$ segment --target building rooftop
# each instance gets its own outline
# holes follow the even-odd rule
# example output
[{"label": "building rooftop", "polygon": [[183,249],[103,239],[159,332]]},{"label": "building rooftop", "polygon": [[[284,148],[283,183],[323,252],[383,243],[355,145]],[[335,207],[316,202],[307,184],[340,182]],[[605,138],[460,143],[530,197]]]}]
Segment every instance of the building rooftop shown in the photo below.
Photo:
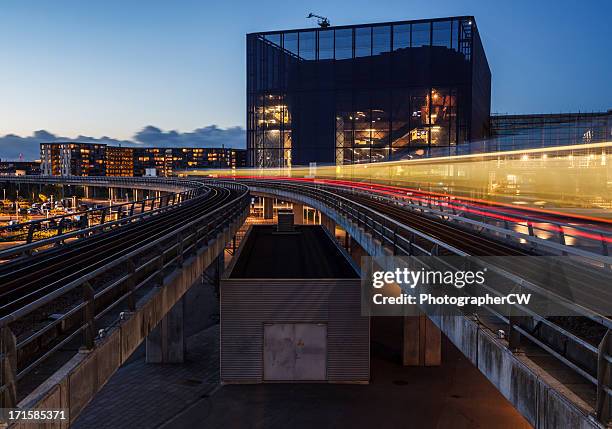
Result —
[{"label": "building rooftop", "polygon": [[358,24],[331,26],[324,28],[317,26],[302,28],[279,30],[256,32],[249,33],[247,34],[259,35],[263,35],[290,32],[301,32],[319,30],[324,31],[326,30],[343,29],[361,27],[371,27],[402,24],[425,23],[452,20],[454,19],[471,20],[476,28],[476,22],[474,16],[447,16],[449,17],[444,17],[425,19],[404,20],[384,22],[364,23]]},{"label": "building rooftop", "polygon": [[229,278],[309,279],[326,278],[356,278],[360,276],[345,255],[321,226],[295,225],[295,233],[277,233],[277,225],[254,225],[242,244],[236,263],[230,273]]}]

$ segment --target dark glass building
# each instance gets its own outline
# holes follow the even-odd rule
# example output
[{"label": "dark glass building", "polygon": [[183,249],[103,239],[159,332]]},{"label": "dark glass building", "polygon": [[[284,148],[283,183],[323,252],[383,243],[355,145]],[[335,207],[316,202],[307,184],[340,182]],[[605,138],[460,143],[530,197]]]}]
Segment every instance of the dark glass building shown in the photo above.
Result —
[{"label": "dark glass building", "polygon": [[312,162],[328,164],[344,164],[381,161],[423,156],[456,154],[458,147],[473,139],[480,139],[488,136],[491,74],[473,16],[450,18],[247,34],[247,145],[249,165],[259,167],[302,165]]}]

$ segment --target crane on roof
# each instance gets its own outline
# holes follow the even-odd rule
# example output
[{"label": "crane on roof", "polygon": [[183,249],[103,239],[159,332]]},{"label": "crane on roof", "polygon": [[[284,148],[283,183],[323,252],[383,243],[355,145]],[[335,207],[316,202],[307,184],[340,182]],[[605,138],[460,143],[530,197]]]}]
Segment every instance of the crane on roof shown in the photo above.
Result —
[{"label": "crane on roof", "polygon": [[330,22],[328,18],[316,14],[310,13],[309,13],[307,17],[308,18],[317,18],[318,25],[323,28],[326,28],[330,26]]}]

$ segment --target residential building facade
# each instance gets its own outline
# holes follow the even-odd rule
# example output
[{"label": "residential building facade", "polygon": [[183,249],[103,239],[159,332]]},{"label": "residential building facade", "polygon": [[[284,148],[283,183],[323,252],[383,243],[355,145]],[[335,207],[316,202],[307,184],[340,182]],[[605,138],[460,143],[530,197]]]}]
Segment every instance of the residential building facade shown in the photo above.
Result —
[{"label": "residential building facade", "polygon": [[61,142],[59,143],[41,143],[40,147],[41,153],[41,171],[43,175],[78,176],[105,176],[105,155],[106,145],[97,143]]},{"label": "residential building facade", "polygon": [[223,168],[240,168],[246,166],[246,151],[242,149],[226,148],[174,148],[152,147],[120,147],[101,144],[67,142],[69,143],[41,143],[41,171],[42,175],[70,176],[143,176],[148,172],[154,171],[156,176],[172,176],[181,170],[194,169]]}]

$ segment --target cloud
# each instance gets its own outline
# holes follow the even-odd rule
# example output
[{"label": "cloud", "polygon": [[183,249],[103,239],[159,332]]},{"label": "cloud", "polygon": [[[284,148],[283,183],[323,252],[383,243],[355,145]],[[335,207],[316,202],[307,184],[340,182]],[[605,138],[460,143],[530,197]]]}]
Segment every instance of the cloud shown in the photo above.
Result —
[{"label": "cloud", "polygon": [[93,142],[131,147],[155,146],[160,147],[218,147],[223,146],[231,148],[244,148],[246,140],[246,131],[241,127],[220,128],[216,125],[212,125],[182,133],[174,130],[165,131],[150,124],[135,134],[132,140],[121,140],[106,136],[98,138],[80,135],[75,138],[59,136],[45,130],[35,131],[31,136],[23,137],[13,134],[8,134],[0,138],[0,160],[17,160],[21,157],[25,160],[39,159],[39,144],[43,142]]},{"label": "cloud", "polygon": [[245,145],[246,137],[245,130],[240,127],[232,127],[225,129],[220,128],[215,125],[211,125],[206,127],[197,129],[191,132],[181,133],[174,131],[163,131],[156,127],[152,126],[147,126],[136,134],[134,138],[138,143],[148,146],[177,147],[215,147],[222,146],[234,148],[243,148]]}]

